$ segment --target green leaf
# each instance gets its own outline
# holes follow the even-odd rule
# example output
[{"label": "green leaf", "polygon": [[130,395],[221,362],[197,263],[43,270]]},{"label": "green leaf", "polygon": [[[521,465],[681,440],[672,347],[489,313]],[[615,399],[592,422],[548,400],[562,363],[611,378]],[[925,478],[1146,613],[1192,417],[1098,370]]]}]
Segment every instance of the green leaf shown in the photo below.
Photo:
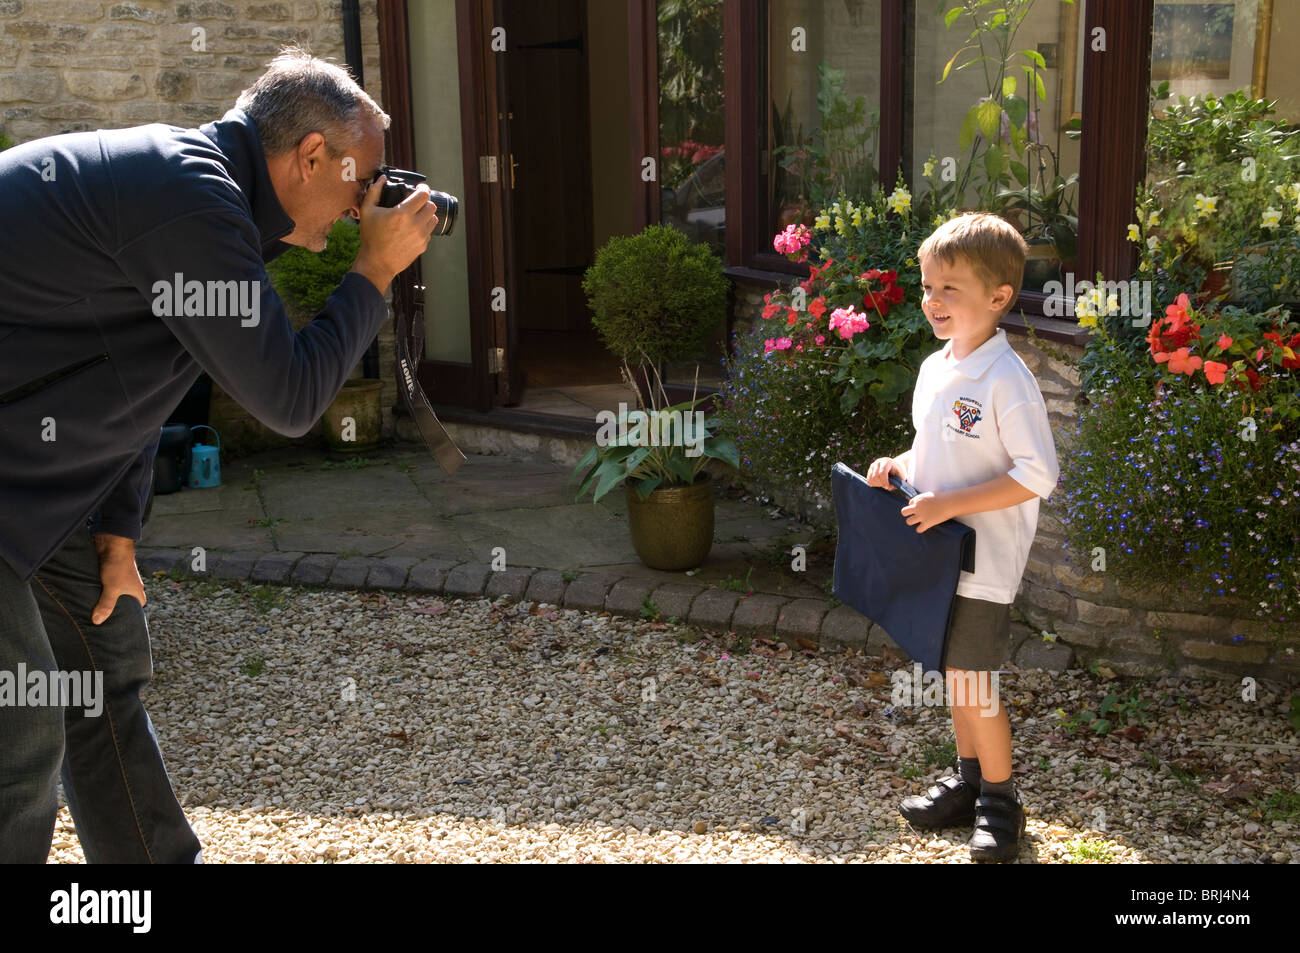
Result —
[{"label": "green leaf", "polygon": [[980,131],[984,138],[991,142],[996,139],[1001,122],[1002,108],[995,100],[988,100],[978,104],[975,108],[976,118]]},{"label": "green leaf", "polygon": [[627,469],[618,463],[607,460],[596,469],[600,476],[594,493],[593,502],[597,502],[612,489],[624,481],[628,473]]},{"label": "green leaf", "polygon": [[[1047,68],[1046,62],[1043,56],[1035,50],[1024,50],[1020,52],[1033,62],[1038,68],[1045,69]],[[1071,0],[1065,0],[1065,2],[1071,2]],[[1023,67],[1027,69],[1028,67]]]},{"label": "green leaf", "polygon": [[964,11],[960,6],[948,11],[945,15],[945,27],[950,28],[955,21],[959,18]]},{"label": "green leaf", "polygon": [[591,465],[595,462],[599,450],[599,446],[593,445],[574,467],[574,472],[576,473]]},{"label": "green leaf", "polygon": [[1023,127],[1028,117],[1028,100],[1013,94],[1007,97],[1003,105],[1013,127]]},{"label": "green leaf", "polygon": [[984,165],[990,180],[996,180],[1001,176],[1005,166],[1005,157],[1001,150],[994,148],[990,148],[984,155]]},{"label": "green leaf", "polygon": [[706,456],[722,461],[739,470],[740,464],[738,447],[733,439],[728,437],[724,437],[708,441],[703,445],[703,451]]},{"label": "green leaf", "polygon": [[841,396],[840,404],[842,412],[846,414],[851,412],[860,402],[863,395],[862,391],[856,388],[850,388],[844,392]]},{"label": "green leaf", "polygon": [[978,106],[977,106],[968,111],[962,123],[959,134],[959,149],[964,152],[971,147],[977,127],[978,117]]},{"label": "green leaf", "polygon": [[945,65],[939,82],[940,84],[946,80],[952,68],[953,64],[960,55],[967,50],[973,48],[969,46],[964,46],[955,53]]},{"label": "green leaf", "polygon": [[1015,96],[1017,89],[1017,83],[1014,76],[1008,75],[1003,78],[1002,85],[1002,92],[1004,97]]},{"label": "green leaf", "polygon": [[662,476],[645,479],[637,482],[634,487],[639,499],[644,500],[664,481]]},{"label": "green leaf", "polygon": [[895,362],[882,362],[876,369],[880,380],[870,386],[869,391],[877,402],[886,405],[896,402],[914,383],[915,375],[902,364]]},{"label": "green leaf", "polygon": [[680,453],[673,453],[666,459],[666,465],[671,474],[677,478],[677,482],[690,485],[694,478],[694,467],[692,461]]},{"label": "green leaf", "polygon": [[1023,187],[1028,187],[1029,181],[1029,175],[1026,167],[1024,163],[1017,161],[1010,161],[1009,166],[1018,183]]}]

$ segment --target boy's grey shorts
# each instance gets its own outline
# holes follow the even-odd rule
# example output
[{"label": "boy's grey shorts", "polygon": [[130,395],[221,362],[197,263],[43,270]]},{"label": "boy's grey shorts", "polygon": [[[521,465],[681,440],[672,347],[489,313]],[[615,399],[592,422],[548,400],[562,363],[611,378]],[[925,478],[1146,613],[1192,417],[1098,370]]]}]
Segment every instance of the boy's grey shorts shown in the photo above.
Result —
[{"label": "boy's grey shorts", "polygon": [[957,595],[945,662],[946,668],[976,671],[993,671],[1001,668],[1008,656],[1010,645],[1010,605],[965,597]]}]

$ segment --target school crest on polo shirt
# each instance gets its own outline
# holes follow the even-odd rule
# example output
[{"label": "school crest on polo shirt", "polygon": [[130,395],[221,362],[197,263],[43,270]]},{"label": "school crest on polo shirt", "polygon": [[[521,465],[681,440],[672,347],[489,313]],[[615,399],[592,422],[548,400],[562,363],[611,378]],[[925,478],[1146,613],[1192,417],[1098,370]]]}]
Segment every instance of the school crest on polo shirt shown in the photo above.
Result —
[{"label": "school crest on polo shirt", "polygon": [[978,436],[972,433],[972,429],[982,418],[982,411],[978,402],[968,398],[959,398],[954,401],[953,412],[957,418],[961,431],[965,434],[972,436]]}]

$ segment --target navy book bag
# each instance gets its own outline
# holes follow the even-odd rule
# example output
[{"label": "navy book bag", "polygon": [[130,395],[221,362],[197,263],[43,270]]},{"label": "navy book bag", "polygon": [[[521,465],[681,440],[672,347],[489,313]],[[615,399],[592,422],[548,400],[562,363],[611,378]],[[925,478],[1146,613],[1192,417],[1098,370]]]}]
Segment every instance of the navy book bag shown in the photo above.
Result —
[{"label": "navy book bag", "polygon": [[[942,671],[960,571],[974,572],[975,529],[951,519],[920,533],[906,522],[898,494],[868,485],[865,476],[838,462],[832,471],[832,489],[839,534],[835,553],[833,596],[884,628],[893,640],[928,671]],[[891,473],[891,484],[910,498],[920,492]]]}]

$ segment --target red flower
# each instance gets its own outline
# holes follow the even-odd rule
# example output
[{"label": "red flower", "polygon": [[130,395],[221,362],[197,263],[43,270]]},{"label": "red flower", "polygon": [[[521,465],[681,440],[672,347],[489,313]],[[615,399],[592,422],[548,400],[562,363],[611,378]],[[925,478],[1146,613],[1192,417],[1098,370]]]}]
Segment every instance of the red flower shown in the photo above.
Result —
[{"label": "red flower", "polygon": [[762,311],[762,318],[767,319],[774,317],[777,312],[781,309],[781,305],[773,303],[774,304],[768,304]]},{"label": "red flower", "polygon": [[887,315],[890,305],[888,299],[880,292],[872,292],[868,291],[863,298],[864,307],[869,310],[873,309],[877,311],[882,318]]},{"label": "red flower", "polygon": [[1192,375],[1196,369],[1200,368],[1203,362],[1200,356],[1189,356],[1189,348],[1180,348],[1168,356],[1169,369],[1174,373]]},{"label": "red flower", "polygon": [[793,308],[788,308],[787,325],[792,326],[798,322],[798,312]]},{"label": "red flower", "polygon": [[1166,316],[1170,323],[1170,331],[1175,332],[1182,329],[1188,320],[1188,312],[1190,308],[1190,301],[1187,293],[1181,293],[1173,304],[1167,307]]},{"label": "red flower", "polygon": [[819,321],[827,309],[827,306],[824,297],[818,296],[808,307],[809,313]]},{"label": "red flower", "polygon": [[1252,391],[1258,391],[1261,387],[1261,376],[1252,368],[1248,367],[1244,369],[1245,383],[1240,376],[1233,381],[1237,390],[1244,390],[1247,383]]},{"label": "red flower", "polygon": [[1203,365],[1203,369],[1208,382],[1212,385],[1218,385],[1224,382],[1226,372],[1228,369],[1228,365],[1220,362],[1212,361],[1205,361]]}]

